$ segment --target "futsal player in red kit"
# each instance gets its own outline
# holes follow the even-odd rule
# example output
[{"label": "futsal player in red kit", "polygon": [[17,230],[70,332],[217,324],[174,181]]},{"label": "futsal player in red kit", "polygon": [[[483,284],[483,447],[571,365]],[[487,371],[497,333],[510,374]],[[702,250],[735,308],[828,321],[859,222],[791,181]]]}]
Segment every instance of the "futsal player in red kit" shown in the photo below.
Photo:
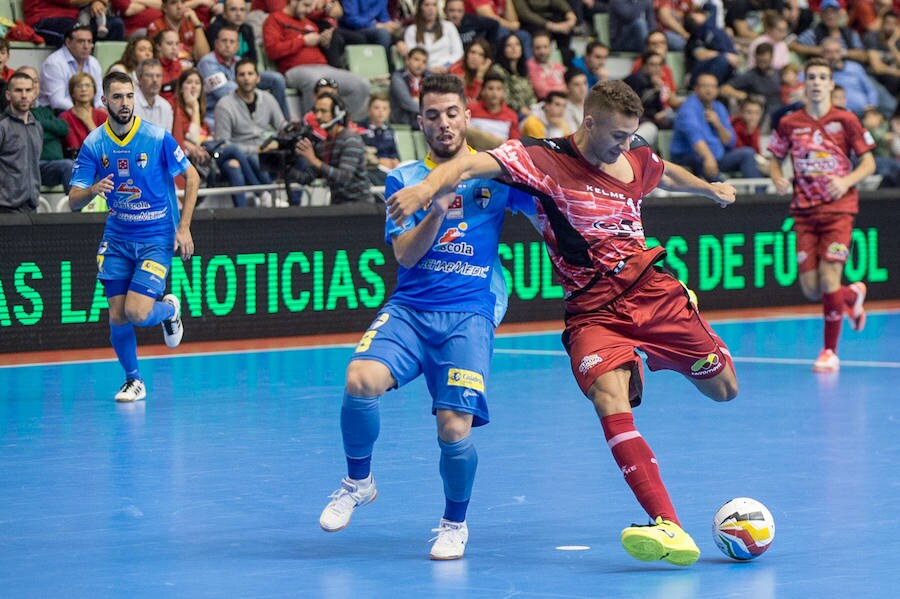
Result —
[{"label": "futsal player in red kit", "polygon": [[[769,149],[776,159],[771,162],[771,176],[778,192],[784,194],[791,190],[791,182],[783,175],[781,162],[790,154],[795,175],[790,210],[794,223],[800,286],[806,298],[812,301],[822,301],[824,317],[824,346],[812,368],[818,372],[833,372],[840,368],[836,351],[844,313],[849,315],[852,329],[859,331],[864,327],[866,286],[862,281],[845,286],[841,284],[844,267],[848,257],[854,218],[858,211],[858,194],[855,185],[876,171],[876,162],[871,151],[875,148],[874,139],[852,112],[832,106],[831,93],[835,86],[830,65],[825,59],[813,58],[806,63],[804,70],[805,107],[783,117],[770,138]],[[851,152],[860,158],[856,167],[851,160]]]},{"label": "futsal player in red kit", "polygon": [[643,383],[642,361],[635,350],[645,351],[650,370],[669,369],[683,374],[705,395],[719,402],[735,398],[738,388],[732,361],[726,346],[703,319],[677,279],[656,265],[666,250],[646,247],[641,214],[642,200],[656,187],[704,195],[724,207],[734,202],[736,192],[730,184],[705,182],[681,167],[660,159],[646,144],[631,146],[643,111],[640,98],[621,80],[595,84],[585,101],[583,123],[573,135],[564,138],[512,140],[491,151],[471,155],[440,165],[420,184],[400,190],[388,199],[389,214],[395,221],[428,204],[430,199],[453,190],[461,179],[496,178],[537,197],[535,224],[544,237],[554,267],[565,289],[566,324],[562,339],[569,355],[574,376],[599,417],[606,441],[630,488],[653,522],[649,525],[626,527],[620,536],[624,547],[635,558],[645,561],[664,560],[684,567],[694,563],[701,552],[681,526],[662,479],[656,457],[634,424],[632,409],[641,402]]}]

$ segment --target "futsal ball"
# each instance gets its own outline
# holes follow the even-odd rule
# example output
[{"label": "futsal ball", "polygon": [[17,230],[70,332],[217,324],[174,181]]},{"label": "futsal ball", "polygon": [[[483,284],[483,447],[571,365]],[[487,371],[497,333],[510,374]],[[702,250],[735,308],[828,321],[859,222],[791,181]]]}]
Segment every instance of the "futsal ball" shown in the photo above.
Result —
[{"label": "futsal ball", "polygon": [[713,522],[713,537],[718,548],[727,556],[740,561],[747,561],[759,557],[770,547],[775,535],[775,522],[769,510],[760,502],[751,498],[739,497],[731,500],[722,505],[715,514]]}]

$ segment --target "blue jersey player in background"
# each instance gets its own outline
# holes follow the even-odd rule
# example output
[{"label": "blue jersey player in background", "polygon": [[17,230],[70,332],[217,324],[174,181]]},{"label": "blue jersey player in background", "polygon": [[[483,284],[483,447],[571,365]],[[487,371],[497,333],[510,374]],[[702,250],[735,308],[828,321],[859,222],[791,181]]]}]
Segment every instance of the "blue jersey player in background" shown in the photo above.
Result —
[{"label": "blue jersey player in background", "polygon": [[[445,507],[430,554],[432,560],[449,560],[462,558],[468,538],[466,513],[475,477],[477,455],[470,433],[472,427],[486,424],[489,419],[485,389],[493,348],[493,333],[506,309],[506,292],[498,257],[499,236],[507,209],[535,213],[534,198],[490,180],[470,180],[458,186],[455,193],[439,198],[398,226],[386,219],[386,239],[400,265],[397,287],[358,344],[348,366],[340,422],[349,473],[320,516],[320,527],[331,533],[347,527],[353,510],[374,500],[378,493],[371,472],[371,457],[380,426],[379,401],[382,394],[423,375],[432,398],[432,412],[436,415]],[[386,197],[400,188],[421,181],[435,165],[472,151],[465,145],[469,114],[461,81],[453,75],[431,75],[424,80],[421,93],[419,122],[430,150],[428,158],[390,171],[386,183]]]},{"label": "blue jersey player in background", "polygon": [[[170,347],[177,347],[183,335],[179,300],[172,294],[163,296],[174,250],[178,250],[184,260],[190,259],[194,249],[190,226],[199,187],[199,176],[171,135],[163,129],[134,116],[134,84],[128,75],[110,73],[103,80],[103,102],[109,114],[106,123],[88,135],[73,167],[69,203],[72,210],[80,210],[97,195],[105,197],[109,209],[104,234],[97,253],[98,275],[108,299],[112,346],[125,372],[125,382],[115,396],[116,401],[129,402],[145,399],[146,390],[138,368],[137,344],[134,326],[148,327],[162,324],[165,342]],[[186,181],[183,208],[180,215],[173,177],[184,173]]]}]

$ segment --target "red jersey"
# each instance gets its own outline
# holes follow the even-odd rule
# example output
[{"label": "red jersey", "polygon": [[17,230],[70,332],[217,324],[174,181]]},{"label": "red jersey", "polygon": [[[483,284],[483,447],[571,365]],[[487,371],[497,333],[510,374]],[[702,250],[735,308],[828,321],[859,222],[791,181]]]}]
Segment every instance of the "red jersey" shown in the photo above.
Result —
[{"label": "red jersey", "polygon": [[847,213],[856,214],[858,210],[858,192],[854,187],[838,200],[833,200],[827,190],[827,182],[835,176],[844,176],[850,173],[854,167],[850,159],[851,152],[859,156],[875,148],[875,142],[870,133],[864,129],[857,117],[850,111],[833,107],[820,119],[815,119],[802,109],[788,114],[781,119],[777,128],[772,134],[768,147],[777,160],[782,160],[790,153],[795,174],[794,187],[790,210],[791,214],[807,214],[811,212]]},{"label": "red jersey", "polygon": [[495,135],[504,140],[521,138],[518,126],[519,124],[518,116],[515,111],[507,106],[505,101],[496,113],[492,113],[479,101],[468,105],[471,115],[470,126]]},{"label": "red jersey", "polygon": [[[538,220],[554,266],[565,289],[569,311],[585,311],[602,304],[621,293],[663,254],[659,249],[647,250],[641,216],[641,205],[644,197],[658,185],[664,170],[663,161],[647,146],[635,148],[623,154],[633,169],[634,177],[628,184],[607,174],[585,159],[570,136],[566,138],[510,140],[489,153],[504,169],[503,180],[538,197]],[[591,306],[583,305],[577,298],[591,287]]]}]

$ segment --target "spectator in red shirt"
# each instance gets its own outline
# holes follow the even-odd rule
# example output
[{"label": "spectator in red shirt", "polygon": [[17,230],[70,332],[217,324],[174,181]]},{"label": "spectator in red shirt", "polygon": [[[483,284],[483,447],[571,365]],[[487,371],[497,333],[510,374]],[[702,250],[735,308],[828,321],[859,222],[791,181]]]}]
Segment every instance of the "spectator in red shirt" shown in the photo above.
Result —
[{"label": "spectator in red shirt", "polygon": [[465,50],[463,58],[449,67],[449,72],[461,78],[464,84],[467,102],[476,102],[480,96],[485,75],[492,65],[492,50],[489,43],[482,38],[476,38]]},{"label": "spectator in red shirt", "polygon": [[[24,5],[24,14],[26,23],[34,28],[36,33],[44,38],[47,45],[57,48],[64,44],[65,34],[77,24],[80,10],[89,7],[92,14],[96,16],[106,13],[109,5],[109,0],[25,0]],[[108,15],[106,26],[108,31],[104,39],[111,40],[124,40],[124,25],[121,18]],[[97,38],[97,24],[93,18],[90,25],[93,36]]]},{"label": "spectator in red shirt", "polygon": [[505,96],[504,79],[502,75],[494,72],[490,72],[485,75],[481,92],[480,100],[469,105],[471,113],[470,130],[475,129],[495,135],[503,141],[520,138],[518,114],[505,103]]},{"label": "spectator in red shirt", "polygon": [[269,15],[263,26],[263,36],[266,53],[271,60],[275,61],[280,72],[284,74],[288,85],[301,92],[301,115],[312,108],[315,97],[314,86],[319,79],[326,78],[336,80],[342,92],[352,119],[357,120],[366,116],[369,93],[369,81],[348,71],[330,66],[321,48],[331,44],[334,28],[323,30],[308,17],[315,7],[315,0],[288,0],[283,10]]},{"label": "spectator in red shirt", "polygon": [[148,36],[154,37],[162,30],[175,30],[178,34],[180,43],[179,58],[183,60],[188,59],[194,64],[211,51],[210,46],[204,31],[204,24],[195,11],[187,6],[184,0],[163,0],[163,16],[149,24],[147,30]]},{"label": "spectator in red shirt", "polygon": [[735,147],[751,147],[758,156],[760,152],[760,126],[764,112],[764,102],[758,95],[749,95],[740,102],[738,115],[731,117],[731,121],[736,137]]},{"label": "spectator in red shirt", "polygon": [[9,42],[4,38],[0,38],[0,75],[3,81],[8,81],[11,76],[15,73],[15,70],[6,65],[10,57]]},{"label": "spectator in red shirt", "polygon": [[560,63],[551,60],[551,38],[548,32],[538,32],[533,35],[533,57],[527,60],[529,77],[538,100],[544,100],[551,91],[567,92],[564,77],[566,68]]},{"label": "spectator in red shirt", "polygon": [[110,5],[113,11],[122,18],[124,25],[125,37],[130,40],[135,36],[147,36],[147,30],[150,24],[163,16],[162,11],[158,9],[161,5],[161,0],[110,0]]},{"label": "spectator in red shirt", "polygon": [[69,93],[73,103],[73,107],[61,113],[59,117],[69,125],[69,132],[63,141],[64,153],[68,158],[74,159],[88,134],[95,128],[104,124],[107,118],[107,111],[94,107],[93,101],[98,85],[90,75],[81,71],[70,78],[68,85]]},{"label": "spectator in red shirt", "polygon": [[186,68],[194,68],[189,65],[185,65],[179,58],[179,43],[177,34],[174,30],[169,29],[158,32],[153,39],[155,56],[163,67],[163,84],[160,94],[171,103],[174,98],[177,81],[182,72]]}]

